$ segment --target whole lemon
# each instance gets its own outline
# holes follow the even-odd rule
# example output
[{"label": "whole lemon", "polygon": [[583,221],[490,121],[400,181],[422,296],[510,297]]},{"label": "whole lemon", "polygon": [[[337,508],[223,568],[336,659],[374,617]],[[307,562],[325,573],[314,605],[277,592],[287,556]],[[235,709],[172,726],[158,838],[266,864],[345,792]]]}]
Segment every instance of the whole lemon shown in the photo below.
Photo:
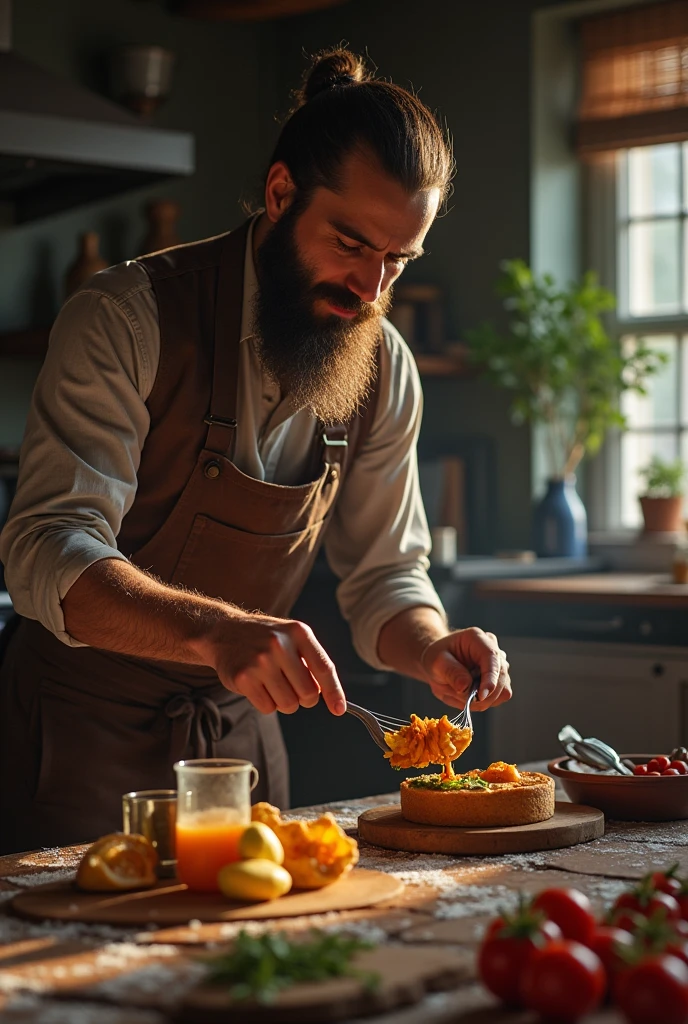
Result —
[{"label": "whole lemon", "polygon": [[242,859],[267,859],[279,865],[283,864],[284,858],[284,849],[279,839],[270,827],[260,822],[254,822],[246,827],[239,840],[239,852]]},{"label": "whole lemon", "polygon": [[218,872],[218,886],[223,894],[233,899],[248,901],[261,901],[275,899],[287,893],[292,885],[291,875],[282,867],[269,859],[251,859],[227,864]]}]

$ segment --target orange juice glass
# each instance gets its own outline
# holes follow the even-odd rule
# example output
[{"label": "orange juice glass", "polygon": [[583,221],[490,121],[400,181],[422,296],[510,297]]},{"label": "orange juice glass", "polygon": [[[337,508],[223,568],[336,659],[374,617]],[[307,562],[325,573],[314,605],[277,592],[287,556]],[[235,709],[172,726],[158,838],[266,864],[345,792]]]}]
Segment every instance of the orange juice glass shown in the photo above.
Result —
[{"label": "orange juice glass", "polygon": [[177,762],[174,766],[177,776],[177,807],[176,840],[177,872],[179,878],[194,892],[218,892],[217,876],[221,866],[239,859],[238,845],[240,836],[251,819],[250,793],[258,781],[258,772],[251,762],[234,759],[202,759]]}]

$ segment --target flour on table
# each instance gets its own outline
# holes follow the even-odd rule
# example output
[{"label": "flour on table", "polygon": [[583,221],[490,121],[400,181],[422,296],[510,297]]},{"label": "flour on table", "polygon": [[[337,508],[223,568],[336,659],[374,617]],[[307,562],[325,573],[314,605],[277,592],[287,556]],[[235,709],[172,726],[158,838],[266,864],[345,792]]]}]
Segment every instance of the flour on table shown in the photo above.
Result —
[{"label": "flour on table", "polygon": [[69,882],[74,881],[76,874],[76,869],[72,867],[64,867],[53,870],[41,870],[33,874],[24,874],[12,876],[5,876],[4,880],[10,884],[21,888],[37,886],[48,883],[63,882]]},{"label": "flour on table", "polygon": [[200,983],[207,974],[207,968],[200,963],[177,962],[173,965],[157,964],[149,964],[129,973],[101,981],[90,987],[89,994],[122,1003],[134,1002],[139,1003],[149,999],[157,1005],[171,1007],[178,1003],[192,987]]},{"label": "flour on table", "polygon": [[42,1024],[161,1024],[163,1018],[157,1013],[142,1010],[122,1009],[106,1006],[101,1003],[86,1003],[70,1001],[52,1002],[48,1003],[34,995],[27,993],[11,998],[4,1008],[2,1016],[3,1024],[34,1024],[37,1020]]}]

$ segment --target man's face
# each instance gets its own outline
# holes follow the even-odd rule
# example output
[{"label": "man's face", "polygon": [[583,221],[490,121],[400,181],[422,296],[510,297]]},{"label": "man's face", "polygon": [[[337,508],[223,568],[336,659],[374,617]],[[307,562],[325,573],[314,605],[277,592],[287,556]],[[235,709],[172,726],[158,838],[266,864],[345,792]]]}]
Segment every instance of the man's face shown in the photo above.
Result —
[{"label": "man's face", "polygon": [[380,321],[391,305],[391,286],[409,261],[422,254],[422,243],[439,207],[439,189],[410,195],[370,160],[355,152],[343,163],[341,192],[318,187],[303,209],[298,197],[281,211],[255,255],[260,288],[255,309],[263,366],[298,407],[308,407],[325,422],[347,421],[367,395],[374,373],[376,348],[380,337]]}]

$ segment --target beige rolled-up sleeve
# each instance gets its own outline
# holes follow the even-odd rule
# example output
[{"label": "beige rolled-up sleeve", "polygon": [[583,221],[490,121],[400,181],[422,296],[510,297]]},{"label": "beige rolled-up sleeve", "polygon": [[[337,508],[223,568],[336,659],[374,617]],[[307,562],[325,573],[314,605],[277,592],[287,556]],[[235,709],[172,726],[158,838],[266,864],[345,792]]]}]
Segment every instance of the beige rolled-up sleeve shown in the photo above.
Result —
[{"label": "beige rolled-up sleeve", "polygon": [[[153,320],[146,327],[156,333],[157,323],[154,301],[146,284],[138,284],[115,298],[97,287],[99,274],[92,285],[78,292],[64,305],[52,329],[48,352],[35,387],[21,451],[17,492],[0,539],[0,557],[4,563],[6,583],[15,608],[23,616],[37,620],[68,645],[83,646],[66,632],[61,600],[80,575],[93,563],[104,558],[123,558],[114,540],[135,497],[141,450],[150,425],[145,401],[158,367],[152,365],[150,340],[144,345],[143,330],[137,310]],[[159,333],[152,349],[156,359],[159,353]],[[118,268],[104,272],[106,283]],[[134,276],[146,273],[138,268],[127,272]]]},{"label": "beige rolled-up sleeve", "polygon": [[381,358],[378,404],[370,434],[347,476],[324,544],[329,564],[340,580],[336,593],[341,613],[350,625],[353,643],[360,656],[374,668],[389,669],[377,656],[378,636],[384,624],[406,608],[425,606],[434,608],[446,619],[443,605],[427,573],[430,537],[420,490],[416,449],[422,414],[422,389],[414,358],[396,330],[386,322]]}]

